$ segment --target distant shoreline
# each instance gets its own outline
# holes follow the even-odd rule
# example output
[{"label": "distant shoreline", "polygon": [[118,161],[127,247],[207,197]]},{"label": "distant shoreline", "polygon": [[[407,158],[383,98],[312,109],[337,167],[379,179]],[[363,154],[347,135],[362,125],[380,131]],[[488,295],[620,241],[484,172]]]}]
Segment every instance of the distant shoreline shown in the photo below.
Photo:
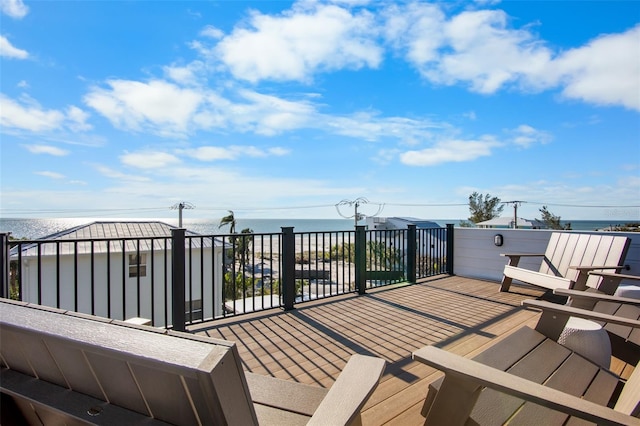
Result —
[{"label": "distant shoreline", "polygon": [[[60,218],[48,219],[26,218],[0,218],[0,232],[11,232],[13,237],[33,239],[41,238],[67,229],[97,221],[162,221],[177,226],[178,218]],[[237,218],[236,232],[241,232],[244,228],[249,228],[255,233],[280,233],[282,227],[294,227],[294,232],[316,232],[349,231],[354,229],[354,221],[349,219],[249,219]],[[229,226],[219,227],[219,219],[201,219],[185,218],[182,226],[192,231],[203,235],[222,234],[229,233]],[[571,223],[573,231],[590,231],[601,230],[611,226],[623,225],[629,223],[640,223],[640,220],[562,220],[561,224]],[[441,226],[451,223],[457,226],[464,220],[445,219],[435,219],[434,222]]]}]

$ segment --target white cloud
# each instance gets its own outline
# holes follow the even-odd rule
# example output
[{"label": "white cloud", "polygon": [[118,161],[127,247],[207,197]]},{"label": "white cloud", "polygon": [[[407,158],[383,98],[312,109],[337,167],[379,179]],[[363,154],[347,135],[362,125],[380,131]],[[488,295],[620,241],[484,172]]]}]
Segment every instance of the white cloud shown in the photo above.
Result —
[{"label": "white cloud", "polygon": [[132,167],[144,169],[153,169],[164,168],[175,165],[180,163],[179,158],[171,154],[165,152],[151,151],[140,151],[142,152],[126,153],[120,156],[120,161],[124,164]]},{"label": "white cloud", "polygon": [[167,77],[177,83],[183,85],[188,85],[193,86],[198,85],[201,81],[205,71],[205,64],[200,61],[195,61],[183,66],[175,65],[163,67],[164,72]]},{"label": "white cloud", "polygon": [[0,57],[12,58],[17,59],[25,59],[29,57],[28,51],[14,47],[8,39],[4,36],[0,36]]},{"label": "white cloud", "polygon": [[202,94],[197,90],[180,87],[162,80],[154,80],[148,83],[126,80],[108,80],[107,84],[109,88],[93,87],[89,93],[83,98],[86,103],[110,120],[113,125],[119,129],[137,131],[150,131],[167,137],[184,136],[190,132],[190,119],[196,111],[203,99]]},{"label": "white cloud", "polygon": [[[413,5],[406,9],[397,9],[389,13],[387,26],[393,28],[400,27],[396,32],[402,34],[400,46],[404,47],[408,60],[413,63],[423,76],[436,83],[451,85],[459,83],[468,83],[472,91],[483,93],[492,93],[530,73],[539,73],[549,61],[552,53],[545,47],[528,31],[508,28],[508,17],[503,11],[497,10],[466,11],[454,16],[447,20],[437,6],[432,5],[418,6]],[[401,33],[403,25],[408,29]],[[395,21],[404,21],[401,26]],[[415,14],[414,9],[420,12]]]},{"label": "white cloud", "polygon": [[559,56],[555,62],[561,80],[564,86],[562,93],[565,97],[602,105],[622,105],[629,109],[640,110],[640,24],[625,33],[604,35],[593,40],[586,45],[566,52]]},{"label": "white cloud", "polygon": [[7,129],[23,130],[33,132],[40,133],[69,130],[75,133],[89,130],[93,127],[86,122],[89,116],[86,112],[75,106],[68,106],[64,112],[59,110],[51,109],[44,109],[37,101],[26,95],[22,96],[19,101],[0,94],[0,124]]},{"label": "white cloud", "polygon": [[0,0],[0,6],[2,13],[16,19],[20,19],[27,15],[29,8],[24,4],[22,0]]},{"label": "white cloud", "polygon": [[238,26],[218,43],[214,49],[214,53],[229,69],[236,78],[254,82],[266,79],[308,81],[315,72],[343,69],[359,69],[365,67],[376,68],[382,60],[382,50],[372,38],[375,34],[374,16],[365,11],[355,14],[344,8],[334,5],[320,4],[313,2],[302,2],[278,16],[268,16],[254,10],[243,27]]},{"label": "white cloud", "polygon": [[258,157],[281,156],[287,155],[291,152],[285,148],[277,147],[269,148],[265,149],[253,146],[234,146],[225,147],[211,146],[205,146],[192,149],[179,150],[175,153],[183,155],[202,161],[231,160],[235,160],[243,156],[250,157]]},{"label": "white cloud", "polygon": [[386,117],[374,112],[361,112],[346,116],[322,116],[318,118],[320,123],[326,126],[332,132],[338,134],[370,141],[377,141],[388,138],[399,140],[408,145],[413,145],[431,138],[433,129],[441,129],[448,126],[442,123],[438,123],[425,119],[413,119],[401,117]]},{"label": "white cloud", "polygon": [[432,82],[446,85],[467,84],[472,91],[487,94],[494,93],[507,87],[527,91],[538,91],[560,88],[564,97],[600,105],[621,105],[629,109],[640,110],[640,56],[638,47],[640,43],[640,25],[623,33],[602,35],[583,46],[564,52],[555,52],[527,26],[517,29],[512,27],[509,17],[503,10],[471,10],[447,17],[440,5],[411,3],[401,6],[395,5],[387,7],[382,15],[385,20],[384,33],[388,43],[418,69],[422,76]]},{"label": "white cloud", "polygon": [[68,151],[57,147],[46,145],[25,145],[24,147],[30,152],[34,154],[46,154],[54,156],[65,156],[69,154]]},{"label": "white cloud", "polygon": [[26,130],[37,132],[48,131],[60,128],[65,120],[65,116],[62,112],[55,110],[45,110],[33,100],[29,99],[25,99],[20,103],[0,93],[0,124],[4,127]]},{"label": "white cloud", "polygon": [[208,146],[191,149],[179,151],[180,154],[183,154],[201,161],[230,160],[233,160],[237,158],[237,151],[228,148],[222,147]]},{"label": "white cloud", "polygon": [[60,179],[64,179],[65,177],[64,175],[56,172],[46,171],[37,171],[39,172],[35,172],[35,174],[52,179],[58,180]]},{"label": "white cloud", "polygon": [[316,113],[314,106],[306,101],[291,101],[271,95],[267,95],[248,90],[241,90],[238,94],[248,102],[234,104],[229,111],[229,119],[234,121],[240,127],[247,126],[253,131],[259,134],[270,136],[276,135],[286,130],[292,130],[309,126]]},{"label": "white cloud", "polygon": [[528,125],[523,124],[519,126],[515,129],[508,132],[512,137],[512,142],[515,144],[524,148],[527,148],[532,145],[537,143],[541,144],[545,144],[551,141],[552,137],[549,133],[544,131],[538,130]]},{"label": "white cloud", "polygon": [[89,114],[83,110],[75,106],[68,107],[66,112],[67,120],[67,127],[73,131],[79,132],[80,131],[87,131],[92,129],[91,125],[87,123],[88,117],[89,119]]},{"label": "white cloud", "polygon": [[211,25],[207,25],[206,27],[201,30],[200,35],[206,37],[214,39],[219,39],[223,37],[224,36],[224,32],[217,28]]},{"label": "white cloud", "polygon": [[408,151],[400,155],[400,159],[403,164],[414,166],[432,166],[444,163],[453,162],[462,162],[471,161],[483,156],[490,156],[493,149],[501,144],[491,137],[487,137],[479,140],[449,140],[440,142],[433,147],[420,150],[416,150]]},{"label": "white cloud", "polygon": [[439,56],[438,50],[444,43],[444,25],[446,17],[438,5],[423,3],[412,3],[405,5],[393,5],[384,10],[382,15],[385,20],[383,32],[388,42],[394,47],[404,53],[409,61],[419,67],[426,63],[436,60]]},{"label": "white cloud", "polygon": [[97,172],[106,177],[127,182],[151,182],[150,178],[143,176],[134,175],[126,174],[107,166],[97,164],[93,166]]}]

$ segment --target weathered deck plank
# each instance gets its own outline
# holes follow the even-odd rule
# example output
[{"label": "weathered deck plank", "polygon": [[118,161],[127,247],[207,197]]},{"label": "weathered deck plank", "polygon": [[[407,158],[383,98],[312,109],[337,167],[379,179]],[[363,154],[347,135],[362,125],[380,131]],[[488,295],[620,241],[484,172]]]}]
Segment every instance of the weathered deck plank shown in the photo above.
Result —
[{"label": "weathered deck plank", "polygon": [[499,292],[500,283],[469,279],[455,276],[426,281],[420,284],[370,292],[365,296],[348,296],[300,306],[295,311],[251,315],[220,323],[205,324],[192,331],[237,342],[245,369],[252,372],[312,384],[331,386],[353,352],[378,356],[387,360],[388,365],[380,384],[366,405],[362,418],[364,425],[397,424],[417,424],[423,421],[420,411],[429,383],[442,374],[429,367],[411,360],[411,353],[422,346],[433,344],[464,356],[473,356],[522,325],[535,323],[539,313],[522,309],[520,303],[523,299],[540,297],[544,291],[532,287],[514,286],[509,294]]}]

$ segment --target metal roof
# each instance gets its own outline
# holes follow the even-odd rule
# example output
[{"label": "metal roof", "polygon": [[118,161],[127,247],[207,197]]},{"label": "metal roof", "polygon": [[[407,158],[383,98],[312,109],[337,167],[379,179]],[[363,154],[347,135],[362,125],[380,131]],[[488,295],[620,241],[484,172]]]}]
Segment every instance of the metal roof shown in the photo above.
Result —
[{"label": "metal roof", "polygon": [[[41,256],[56,255],[59,250],[60,255],[86,254],[112,252],[121,252],[124,244],[126,252],[135,253],[139,250],[141,252],[148,252],[152,250],[171,250],[171,230],[177,228],[164,222],[154,221],[98,221],[65,230],[39,239],[40,243],[32,243],[21,246],[22,256],[37,256],[39,251]],[[211,236],[204,236],[191,231],[186,231],[185,247],[193,249],[219,247],[223,245],[221,241]],[[17,251],[15,247],[11,252],[11,256],[17,256]],[[76,241],[78,240],[95,240],[93,241]]]}]

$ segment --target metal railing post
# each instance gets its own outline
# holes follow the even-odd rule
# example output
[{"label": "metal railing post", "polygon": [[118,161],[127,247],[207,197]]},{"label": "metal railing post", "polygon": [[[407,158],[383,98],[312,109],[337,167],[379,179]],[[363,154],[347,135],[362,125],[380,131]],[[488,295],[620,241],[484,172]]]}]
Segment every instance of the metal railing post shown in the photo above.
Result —
[{"label": "metal railing post", "polygon": [[416,224],[409,224],[407,232],[407,281],[411,283],[416,283],[416,263],[417,255],[416,251],[417,247],[417,239]]},{"label": "metal railing post", "polygon": [[455,275],[454,272],[454,224],[446,224],[447,232],[446,239],[447,243],[446,250],[446,255],[447,273],[450,275]]},{"label": "metal railing post", "polygon": [[0,233],[0,271],[1,275],[0,297],[6,298],[10,298],[10,258],[9,233]]},{"label": "metal railing post", "polygon": [[366,293],[366,235],[365,226],[356,226],[355,245],[355,283],[358,294],[363,295]]},{"label": "metal railing post", "polygon": [[172,269],[171,273],[172,277],[172,322],[173,330],[180,331],[185,331],[185,240],[185,228],[173,228],[171,237],[172,241],[171,248]]},{"label": "metal railing post", "polygon": [[294,227],[282,227],[282,291],[284,310],[293,310],[294,306],[296,293],[295,286],[295,242]]}]

